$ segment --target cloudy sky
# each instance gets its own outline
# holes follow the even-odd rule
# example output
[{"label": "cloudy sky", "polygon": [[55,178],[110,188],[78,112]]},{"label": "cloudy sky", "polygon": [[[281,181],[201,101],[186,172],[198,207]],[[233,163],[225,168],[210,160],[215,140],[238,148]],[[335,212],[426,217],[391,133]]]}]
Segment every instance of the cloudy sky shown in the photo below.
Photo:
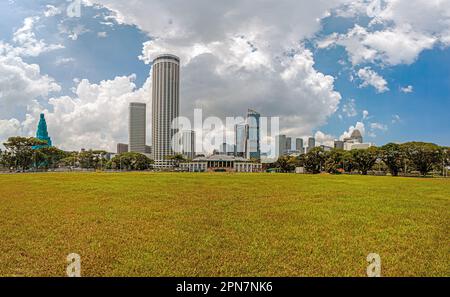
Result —
[{"label": "cloudy sky", "polygon": [[202,108],[205,116],[243,116],[248,108],[256,109],[266,116],[280,116],[282,132],[294,137],[315,135],[322,144],[344,136],[358,127],[368,141],[378,144],[418,140],[450,145],[450,0],[230,0],[224,1],[202,0],[91,0],[82,2],[79,17],[67,8],[78,1],[53,0],[53,1],[0,0],[0,142],[14,135],[34,135],[40,113],[45,111],[53,143],[64,149],[99,148],[114,151],[116,142],[127,142],[127,106],[130,101],[147,102],[150,115],[151,59],[166,51],[182,58],[181,115],[192,116],[194,108]]}]

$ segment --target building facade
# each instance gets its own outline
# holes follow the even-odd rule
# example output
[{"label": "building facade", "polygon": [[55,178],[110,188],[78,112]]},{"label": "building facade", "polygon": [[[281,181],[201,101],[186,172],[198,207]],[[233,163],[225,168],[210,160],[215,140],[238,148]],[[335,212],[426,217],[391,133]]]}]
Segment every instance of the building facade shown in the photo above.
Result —
[{"label": "building facade", "polygon": [[241,124],[235,125],[235,156],[240,157],[246,157],[247,153],[247,149],[248,141],[247,143],[248,125],[243,123]]},{"label": "building facade", "polygon": [[347,151],[350,151],[356,149],[367,149],[375,145],[371,143],[364,143],[362,134],[359,129],[355,129],[352,133],[350,137],[344,139],[343,144],[343,149]]},{"label": "building facade", "polygon": [[334,143],[334,147],[335,149],[344,150],[344,141],[335,141]]},{"label": "building facade", "polygon": [[314,137],[310,137],[308,140],[308,143],[307,152],[309,152],[316,147],[316,142]]},{"label": "building facade", "polygon": [[182,147],[181,152],[184,157],[191,160],[195,158],[196,155],[195,150],[195,142],[196,136],[195,131],[190,130],[188,131],[182,131]]},{"label": "building facade", "polygon": [[275,140],[276,142],[276,157],[279,158],[282,156],[286,155],[287,151],[287,145],[286,147],[287,142],[287,138],[286,135],[278,135]]},{"label": "building facade", "polygon": [[140,103],[132,102],[129,106],[129,152],[133,152],[145,154],[146,152],[146,109],[147,107],[145,103]]},{"label": "building facade", "polygon": [[184,171],[193,172],[242,172],[253,173],[262,172],[262,163],[257,163],[251,162],[244,158],[222,155],[213,155],[209,157],[203,157],[194,159],[190,162],[185,163],[181,163],[180,166]]},{"label": "building facade", "polygon": [[118,143],[117,146],[117,154],[120,154],[125,153],[129,151],[129,147],[128,144]]},{"label": "building facade", "polygon": [[295,150],[301,153],[302,155],[304,152],[304,143],[302,138],[296,138],[296,146]]},{"label": "building facade", "polygon": [[166,54],[158,56],[153,62],[152,75],[153,80],[152,83],[152,155],[155,162],[155,167],[170,167],[174,164],[166,158],[174,155],[174,149],[172,146],[172,140],[177,132],[176,129],[172,129],[173,120],[179,117],[179,97],[180,75],[180,59],[173,55]]},{"label": "building facade", "polygon": [[292,149],[292,139],[291,137],[287,137],[286,140],[286,149],[287,151],[291,151]]}]

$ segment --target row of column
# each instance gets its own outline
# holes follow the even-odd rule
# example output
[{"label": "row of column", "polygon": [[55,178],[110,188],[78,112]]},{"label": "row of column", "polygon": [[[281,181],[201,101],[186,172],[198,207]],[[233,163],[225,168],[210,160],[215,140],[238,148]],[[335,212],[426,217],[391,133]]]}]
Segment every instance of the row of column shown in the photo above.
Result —
[{"label": "row of column", "polygon": [[230,161],[209,161],[208,163],[208,167],[211,168],[233,168],[234,162]]}]

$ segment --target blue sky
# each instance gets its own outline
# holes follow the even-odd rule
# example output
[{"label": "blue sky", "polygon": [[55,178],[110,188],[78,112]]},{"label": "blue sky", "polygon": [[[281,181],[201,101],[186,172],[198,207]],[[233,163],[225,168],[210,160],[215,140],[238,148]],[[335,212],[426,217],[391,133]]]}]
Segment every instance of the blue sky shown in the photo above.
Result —
[{"label": "blue sky", "polygon": [[[208,17],[195,5],[202,5],[202,1],[193,1],[191,7],[167,8],[163,1],[136,1],[135,7],[128,7],[115,0],[98,0],[94,6],[83,5],[79,19],[66,16],[67,1],[16,1],[0,2],[0,60],[1,75],[12,78],[0,83],[0,139],[5,140],[11,133],[33,135],[39,112],[47,112],[50,133],[63,148],[76,149],[92,141],[91,146],[113,150],[115,142],[126,142],[126,106],[130,100],[150,103],[150,59],[160,51],[170,51],[183,59],[181,100],[182,114],[190,115],[194,107],[202,107],[207,115],[242,116],[250,107],[268,116],[281,116],[283,132],[294,137],[316,135],[319,141],[326,144],[351,132],[355,126],[364,130],[366,140],[380,145],[388,142],[425,141],[450,146],[450,46],[450,21],[441,6],[432,7],[424,1],[415,0],[417,7],[432,11],[439,26],[411,18],[414,12],[385,0],[377,23],[360,8],[369,0],[347,1],[341,5],[319,1],[315,5],[304,1],[282,1],[292,5],[292,13],[278,10],[274,3],[250,12],[245,0],[233,11],[236,16],[224,18],[231,9],[226,5],[211,4],[219,17]],[[32,27],[21,31],[27,18],[35,18]],[[26,70],[31,65],[37,65],[39,70],[31,76]],[[391,36],[393,44],[402,45],[393,49],[383,36]],[[350,34],[357,25],[365,30]],[[311,20],[300,15],[305,11],[311,15]],[[23,33],[21,41],[16,39],[19,31]],[[358,55],[367,51],[364,59]]]}]

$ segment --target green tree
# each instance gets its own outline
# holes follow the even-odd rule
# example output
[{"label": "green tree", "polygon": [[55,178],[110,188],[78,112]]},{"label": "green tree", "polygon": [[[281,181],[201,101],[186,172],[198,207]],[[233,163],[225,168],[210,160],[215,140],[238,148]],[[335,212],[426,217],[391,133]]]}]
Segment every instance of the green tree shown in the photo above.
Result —
[{"label": "green tree", "polygon": [[399,172],[404,168],[405,164],[405,157],[406,159],[405,153],[401,145],[392,143],[390,143],[380,148],[380,156],[381,160],[385,163],[389,170],[392,176],[398,176]]},{"label": "green tree", "polygon": [[17,137],[10,137],[4,145],[6,149],[9,154],[9,162],[12,168],[16,170],[20,170],[25,171],[33,166],[36,155],[36,150],[33,149],[33,147],[42,145],[46,145],[46,142],[35,138]]},{"label": "green tree", "polygon": [[108,162],[106,159],[107,152],[102,150],[90,150],[86,151],[83,151],[79,153],[77,159],[79,164],[81,168],[88,169],[100,169],[104,167],[107,163]]},{"label": "green tree", "polygon": [[166,159],[172,161],[173,161],[175,167],[179,167],[181,163],[186,162],[186,161],[185,157],[181,154],[176,154],[172,156],[167,156]]},{"label": "green tree", "polygon": [[153,163],[155,163],[151,159],[144,155],[139,153],[130,152],[126,152],[118,155],[114,157],[110,162],[109,160],[107,167],[111,169],[130,170],[147,170],[151,168]]},{"label": "green tree", "polygon": [[68,156],[68,153],[61,150],[55,147],[42,147],[38,149],[36,149],[35,155],[34,164],[37,168],[42,169],[56,168],[59,164],[61,160],[62,160]]},{"label": "green tree", "polygon": [[281,156],[274,164],[277,169],[284,173],[288,173],[294,171],[297,164],[297,162],[296,158],[287,156]]},{"label": "green tree", "polygon": [[0,157],[0,166],[1,166],[9,170],[12,168],[14,168],[15,163],[15,159],[10,152],[6,151],[3,151]]},{"label": "green tree", "polygon": [[[442,150],[442,155],[443,163],[444,167],[449,167],[450,165],[450,147],[443,147]],[[443,175],[446,170],[446,168],[443,168]]]},{"label": "green tree", "polygon": [[353,156],[351,151],[344,151],[343,158],[343,168],[345,172],[351,173],[357,169],[357,167],[354,161]]},{"label": "green tree", "polygon": [[371,147],[367,149],[361,149],[353,150],[351,151],[353,162],[355,163],[356,167],[363,175],[367,175],[369,170],[371,170],[375,164],[379,156],[378,149],[375,147]]},{"label": "green tree", "polygon": [[305,168],[306,171],[313,174],[318,174],[322,172],[322,168],[325,164],[326,158],[326,154],[322,147],[316,147],[311,150],[311,151],[304,155],[302,155],[302,163]]},{"label": "green tree", "polygon": [[408,159],[413,165],[416,170],[420,172],[422,176],[426,176],[435,166],[439,166],[442,161],[442,151],[440,147],[436,145],[431,143],[415,142],[410,142],[402,145]]},{"label": "green tree", "polygon": [[106,165],[108,161],[106,158],[107,154],[109,154],[105,151],[103,150],[94,150],[93,152],[92,150],[93,158],[93,165],[95,169],[103,169]]},{"label": "green tree", "polygon": [[344,167],[345,151],[336,149],[332,150],[332,151],[325,154],[325,169],[328,173],[335,174],[341,173],[344,169]]},{"label": "green tree", "polygon": [[59,165],[66,167],[75,167],[73,168],[79,167],[78,156],[78,152],[69,152],[71,153],[66,153],[66,157],[62,159],[59,161]]},{"label": "green tree", "polygon": [[6,156],[5,152],[3,152],[0,148],[0,168],[3,168],[7,167],[6,157],[4,156]]}]

